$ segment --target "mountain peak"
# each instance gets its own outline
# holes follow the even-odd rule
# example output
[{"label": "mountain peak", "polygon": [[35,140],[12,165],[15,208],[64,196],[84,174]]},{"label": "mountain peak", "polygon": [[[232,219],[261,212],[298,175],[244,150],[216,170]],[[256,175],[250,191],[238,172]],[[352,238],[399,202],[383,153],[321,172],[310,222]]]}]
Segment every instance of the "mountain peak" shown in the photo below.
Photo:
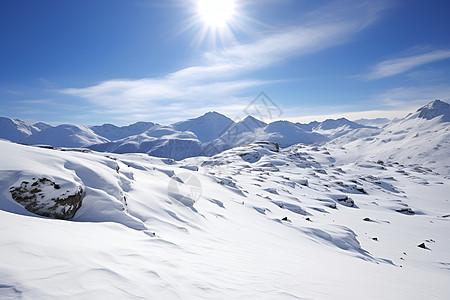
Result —
[{"label": "mountain peak", "polygon": [[263,127],[267,125],[267,124],[250,115],[246,116],[241,122],[247,124],[252,124],[257,126],[255,127]]},{"label": "mountain peak", "polygon": [[356,129],[366,127],[362,125],[351,121],[347,119],[342,117],[343,118],[335,119],[328,119],[322,122],[317,124],[315,127],[316,129],[327,130],[335,129],[343,126],[347,126],[351,129]]},{"label": "mountain peak", "polygon": [[225,115],[219,113],[215,111],[210,111],[206,113],[201,117],[208,117],[221,116],[221,117]]},{"label": "mountain peak", "polygon": [[435,100],[418,109],[416,113],[412,116],[415,117],[430,120],[439,116],[442,116],[442,121],[445,122],[450,122],[450,105],[446,102],[439,100]]},{"label": "mountain peak", "polygon": [[43,130],[53,127],[53,126],[50,125],[42,122],[39,122],[32,125],[42,131]]},{"label": "mountain peak", "polygon": [[202,143],[211,141],[220,136],[223,132],[225,130],[234,123],[231,119],[224,115],[214,111],[210,111],[201,116],[172,124],[174,129],[180,131],[188,131],[193,132]]}]

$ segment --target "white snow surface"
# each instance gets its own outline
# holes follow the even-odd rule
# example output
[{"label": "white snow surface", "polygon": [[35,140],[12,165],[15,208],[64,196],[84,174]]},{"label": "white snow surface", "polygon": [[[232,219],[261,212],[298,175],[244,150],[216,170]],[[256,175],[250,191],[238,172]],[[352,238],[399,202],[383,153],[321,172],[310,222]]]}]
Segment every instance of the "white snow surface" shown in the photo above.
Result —
[{"label": "white snow surface", "polygon": [[[66,149],[52,150],[0,141],[0,299],[342,299],[446,299],[450,293],[450,197],[450,179],[423,165],[375,162],[372,157],[343,159],[343,150],[338,147],[297,145],[279,149],[274,143],[256,143],[235,148],[211,157],[189,158],[178,162],[168,159],[151,157],[145,154],[116,154]],[[86,188],[82,206],[71,221],[56,220],[38,216],[27,211],[12,199],[8,189],[15,184],[34,177],[46,177],[57,183],[73,182]],[[425,242],[426,249],[417,246]],[[429,149],[431,155],[437,150]]]}]

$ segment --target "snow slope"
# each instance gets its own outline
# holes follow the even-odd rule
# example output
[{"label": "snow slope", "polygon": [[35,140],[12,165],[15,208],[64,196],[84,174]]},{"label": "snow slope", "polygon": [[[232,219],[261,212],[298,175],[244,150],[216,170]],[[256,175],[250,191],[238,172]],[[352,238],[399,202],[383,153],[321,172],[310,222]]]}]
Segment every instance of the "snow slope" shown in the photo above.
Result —
[{"label": "snow slope", "polygon": [[[44,149],[0,141],[0,298],[53,299],[323,299],[444,299],[450,294],[450,241],[447,236],[450,228],[450,179],[425,168],[366,160],[357,162],[339,163],[331,148],[297,145],[282,150],[275,143],[263,142],[235,148],[211,157],[189,158],[180,162],[138,154],[120,154]],[[10,187],[23,181],[45,176],[58,184],[73,183],[85,187],[85,193],[81,207],[71,221],[56,220],[38,216],[29,212],[11,198]],[[423,243],[426,248],[417,247]]]}]

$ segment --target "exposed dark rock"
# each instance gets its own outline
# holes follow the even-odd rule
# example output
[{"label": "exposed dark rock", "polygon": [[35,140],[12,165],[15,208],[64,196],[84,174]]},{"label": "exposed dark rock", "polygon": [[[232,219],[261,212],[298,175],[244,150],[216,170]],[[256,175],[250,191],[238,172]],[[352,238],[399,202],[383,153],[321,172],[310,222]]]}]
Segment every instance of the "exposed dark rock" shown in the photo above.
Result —
[{"label": "exposed dark rock", "polygon": [[35,145],[35,147],[46,149],[50,149],[55,150],[56,148],[52,146],[48,145]]},{"label": "exposed dark rock", "polygon": [[409,208],[401,208],[396,210],[397,212],[410,215],[414,215],[415,213],[412,209],[408,207]]},{"label": "exposed dark rock", "polygon": [[324,206],[326,206],[333,209],[337,209],[337,207],[335,203],[328,203]]},{"label": "exposed dark rock", "polygon": [[363,189],[365,188],[359,187],[354,188],[359,192],[363,194],[369,194]]},{"label": "exposed dark rock", "polygon": [[424,249],[428,249],[425,244],[426,243],[422,243],[417,246]]},{"label": "exposed dark rock", "polygon": [[339,203],[349,207],[356,207],[356,206],[353,200],[347,196],[343,196],[343,197],[338,198],[335,200],[339,202]]},{"label": "exposed dark rock", "polygon": [[13,199],[29,211],[38,215],[59,219],[69,219],[74,218],[75,214],[82,204],[83,188],[79,186],[71,191],[69,190],[58,192],[59,196],[51,198],[45,193],[55,194],[55,190],[60,190],[61,186],[46,178],[41,178],[30,184],[28,181],[24,181],[17,187],[11,187],[10,191]]}]

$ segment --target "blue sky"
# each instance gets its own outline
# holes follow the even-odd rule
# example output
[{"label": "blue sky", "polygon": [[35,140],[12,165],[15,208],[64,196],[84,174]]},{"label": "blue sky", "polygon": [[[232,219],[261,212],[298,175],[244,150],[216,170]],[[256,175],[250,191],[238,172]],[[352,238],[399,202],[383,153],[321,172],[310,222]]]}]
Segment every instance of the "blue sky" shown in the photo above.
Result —
[{"label": "blue sky", "polygon": [[251,0],[209,0],[233,2],[233,7],[219,24],[212,24],[218,17],[201,9],[201,0],[19,0],[0,2],[0,115],[34,122],[91,124],[112,123],[120,125],[141,121],[152,121],[164,124],[196,116],[214,110],[235,118],[243,117],[245,108],[263,90],[284,113],[277,118],[303,122],[341,116],[353,119],[361,117],[395,117],[435,99],[450,100],[450,1],[401,0],[397,1]]}]

